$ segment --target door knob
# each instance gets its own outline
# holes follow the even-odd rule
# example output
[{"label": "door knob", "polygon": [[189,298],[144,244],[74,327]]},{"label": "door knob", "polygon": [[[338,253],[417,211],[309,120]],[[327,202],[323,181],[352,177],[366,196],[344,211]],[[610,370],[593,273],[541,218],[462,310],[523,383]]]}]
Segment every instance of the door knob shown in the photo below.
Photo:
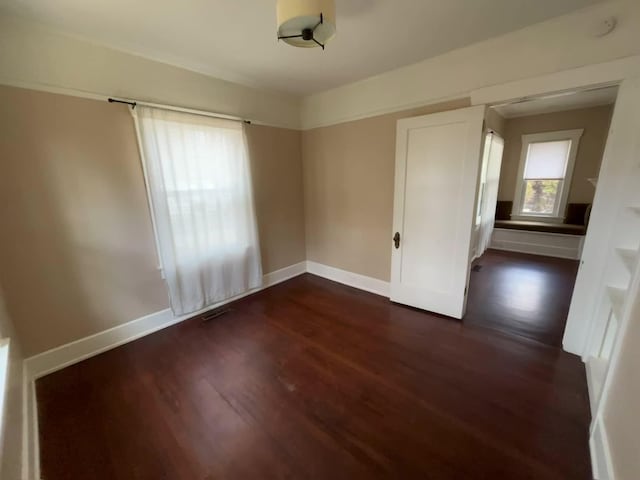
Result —
[{"label": "door knob", "polygon": [[400,245],[400,236],[399,232],[396,232],[393,238],[394,244],[396,249],[398,249]]}]

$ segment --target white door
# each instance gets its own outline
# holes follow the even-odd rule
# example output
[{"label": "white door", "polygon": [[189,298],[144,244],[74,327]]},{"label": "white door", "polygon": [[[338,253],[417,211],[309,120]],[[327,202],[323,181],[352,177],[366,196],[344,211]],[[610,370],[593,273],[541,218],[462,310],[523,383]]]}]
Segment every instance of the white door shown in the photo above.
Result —
[{"label": "white door", "polygon": [[392,257],[391,300],[460,319],[464,315],[470,264],[470,255],[485,106],[478,106],[458,110],[399,120],[397,126],[397,132]]}]

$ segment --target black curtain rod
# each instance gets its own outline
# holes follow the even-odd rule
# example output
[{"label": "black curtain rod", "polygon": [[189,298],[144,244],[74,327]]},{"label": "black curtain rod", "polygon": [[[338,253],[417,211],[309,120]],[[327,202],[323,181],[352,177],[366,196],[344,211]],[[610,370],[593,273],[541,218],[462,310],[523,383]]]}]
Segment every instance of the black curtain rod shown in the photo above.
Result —
[{"label": "black curtain rod", "polygon": [[[108,102],[111,103],[117,103],[124,104],[128,105],[132,107],[134,110],[137,104],[138,103],[129,101],[121,100],[113,98],[108,98]],[[251,124],[251,120],[244,120],[232,118],[231,120],[238,121],[240,121],[246,124]],[[229,118],[222,116],[217,116],[214,114],[208,114],[207,116],[218,118],[226,119],[230,119]],[[181,110],[176,108],[177,111]]]},{"label": "black curtain rod", "polygon": [[130,105],[134,110],[137,104],[136,102],[132,102],[121,100],[116,99],[112,98],[108,98],[108,102],[111,103],[118,103]]}]

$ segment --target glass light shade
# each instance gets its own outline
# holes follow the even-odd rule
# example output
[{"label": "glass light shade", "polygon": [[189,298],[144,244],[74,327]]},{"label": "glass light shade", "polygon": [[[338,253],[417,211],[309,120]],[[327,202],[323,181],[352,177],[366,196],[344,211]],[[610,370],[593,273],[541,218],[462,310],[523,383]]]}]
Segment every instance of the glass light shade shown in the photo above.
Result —
[{"label": "glass light shade", "polygon": [[[314,32],[314,39],[324,45],[336,34],[336,29],[335,0],[278,0],[277,6],[278,36],[281,37],[295,35],[300,35],[304,29],[312,29],[317,26]],[[296,47],[316,47],[319,45],[313,41],[304,39],[300,37],[281,39],[285,42]],[[321,13],[323,18],[323,23],[319,25]]]}]

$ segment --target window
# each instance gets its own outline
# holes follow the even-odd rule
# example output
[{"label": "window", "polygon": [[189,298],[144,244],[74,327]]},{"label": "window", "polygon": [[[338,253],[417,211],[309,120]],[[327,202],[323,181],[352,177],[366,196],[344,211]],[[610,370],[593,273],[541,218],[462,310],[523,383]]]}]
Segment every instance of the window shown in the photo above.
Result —
[{"label": "window", "polygon": [[529,219],[536,218],[549,221],[563,221],[578,145],[583,129],[534,134],[522,135],[522,149],[512,215],[513,219],[524,218]]},{"label": "window", "polygon": [[219,235],[207,234],[207,249],[213,254],[220,251],[232,252],[236,250],[245,251],[252,238],[246,231],[250,226],[234,220],[244,216],[244,212],[253,208],[247,179],[244,170],[248,168],[241,123],[230,122],[226,126],[193,124],[178,123],[178,129],[170,121],[165,121],[163,135],[168,143],[175,143],[179,133],[181,144],[186,147],[182,153],[173,145],[171,155],[172,160],[159,163],[173,240],[176,249],[187,255],[200,249],[203,241],[201,229],[185,227],[186,219],[196,216],[195,222],[217,230]]},{"label": "window", "polygon": [[158,251],[174,314],[180,315],[197,311],[246,292],[261,285],[262,275],[248,153],[244,137],[243,124],[235,121],[142,106],[134,110]]}]

